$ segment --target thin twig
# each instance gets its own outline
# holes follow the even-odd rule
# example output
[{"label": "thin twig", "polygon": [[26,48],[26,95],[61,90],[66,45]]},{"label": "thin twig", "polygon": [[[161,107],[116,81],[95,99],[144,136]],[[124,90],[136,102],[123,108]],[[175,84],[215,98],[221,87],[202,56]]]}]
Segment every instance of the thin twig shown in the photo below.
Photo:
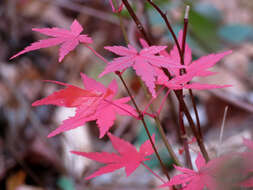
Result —
[{"label": "thin twig", "polygon": [[[179,102],[182,101],[182,105],[184,108],[184,110],[186,117],[190,124],[191,129],[193,132],[193,133],[197,140],[199,146],[204,157],[206,161],[209,161],[209,157],[205,147],[203,143],[203,139],[202,138],[198,133],[198,131],[196,131],[196,128],[194,123],[192,119],[188,109],[183,99],[183,98],[179,97],[181,96],[180,92],[176,91],[174,91],[176,94],[177,98]],[[175,34],[169,22],[167,17],[157,5],[150,0],[147,0],[158,12],[164,20],[168,28],[171,33],[174,40],[180,56],[180,61],[183,66],[184,64],[184,57],[183,52],[186,50],[181,51],[179,43]],[[189,7],[187,6],[185,15],[184,24],[184,34],[183,38],[184,38],[182,46],[185,46],[186,32],[187,27],[188,23]],[[163,70],[168,77],[171,78],[169,72],[164,69]],[[182,69],[180,72],[180,74],[182,70],[183,71]]]},{"label": "thin twig", "polygon": [[151,0],[147,0],[157,11],[161,16],[164,20],[164,23],[165,21],[167,27],[172,35],[173,38],[177,48],[180,55],[181,62],[183,62],[182,52],[177,38],[175,32],[174,32],[170,23],[168,19],[166,14]]},{"label": "thin twig", "polygon": [[165,184],[166,182],[157,174],[150,168],[144,163],[142,162],[141,164],[151,173],[158,179],[163,183]]},{"label": "thin twig", "polygon": [[92,51],[95,55],[105,63],[107,64],[110,62],[108,61],[94,49],[90,46],[86,45],[86,47]]},{"label": "thin twig", "polygon": [[[121,80],[125,88],[135,107],[137,112],[138,112],[139,116],[139,118],[137,119],[141,120],[148,135],[152,145],[154,149],[156,149],[155,146],[153,142],[152,143],[152,139],[147,127],[144,119],[143,116],[144,113],[142,112],[141,111],[137,105],[137,104],[129,89],[126,84],[123,78],[122,77],[120,72],[115,72],[115,74],[117,74]],[[108,61],[102,56],[92,48],[89,46],[87,46],[94,54],[104,62],[108,64]],[[157,149],[156,151],[156,155],[162,167],[165,174],[168,178],[169,180],[169,177],[167,173],[166,169],[157,151]],[[171,154],[172,157],[178,165],[180,165],[178,160],[175,155],[176,154]],[[173,152],[172,148],[168,149],[169,153]],[[171,147],[170,145],[166,145],[166,147]],[[167,142],[166,144],[168,144]]]},{"label": "thin twig", "polygon": [[138,117],[126,109],[120,106],[109,100],[105,99],[103,99],[104,101],[112,105],[113,105],[118,108],[124,111],[136,119],[139,120],[139,117]]},{"label": "thin twig", "polygon": [[[187,138],[185,127],[183,119],[184,114],[183,112],[183,108],[181,103],[179,103],[179,125],[181,133],[181,139],[182,139],[185,152],[185,156],[186,162],[188,168],[193,169],[189,147],[188,143]],[[181,101],[183,97],[183,91],[181,90],[180,92],[179,90]]]},{"label": "thin twig", "polygon": [[129,0],[122,0],[122,1],[127,9],[129,13],[133,19],[136,24],[137,27],[140,32],[143,36],[143,38],[149,43],[147,44],[151,44],[151,41],[150,41],[146,32],[143,26],[138,18],[134,12],[128,1]]},{"label": "thin twig", "polygon": [[144,119],[143,113],[140,110],[136,103],[134,98],[124,80],[120,73],[121,72],[116,72],[116,73],[119,77],[125,88],[135,107],[137,112],[138,112],[140,119],[141,120],[147,134],[151,143],[153,150],[154,148],[155,154],[156,156],[159,161],[160,164],[162,169],[168,180],[170,180],[170,178],[167,171],[165,166],[158,152],[152,139],[151,135],[149,131],[146,123]]},{"label": "thin twig", "polygon": [[[144,112],[146,112],[150,106],[156,98],[152,97],[151,99],[145,107],[143,111]],[[161,87],[157,93],[157,96],[160,95],[160,94],[163,90],[165,88],[163,85],[162,89]]]},{"label": "thin twig", "polygon": [[160,106],[157,112],[158,116],[159,116],[162,109],[165,103],[166,99],[169,94],[171,90],[169,89],[166,93],[164,97],[161,102]]},{"label": "thin twig", "polygon": [[[183,33],[182,50],[182,55],[184,58],[185,51],[186,39],[188,24],[189,15],[190,7],[191,6],[187,5],[186,8],[184,19],[184,28]],[[197,126],[199,135],[201,136],[199,137],[203,139],[202,131],[201,131],[199,115],[197,109],[196,103],[194,97],[192,89],[189,89],[189,92],[193,106],[194,111],[196,119]],[[186,73],[185,69],[184,72]]]},{"label": "thin twig", "polygon": [[[224,132],[225,122],[227,117],[228,107],[229,106],[226,106],[224,112],[223,118],[221,126],[221,129],[219,137],[219,146],[220,148],[222,144],[222,140]],[[218,150],[217,154],[218,154],[219,157],[219,150],[220,150],[218,147],[217,151]]]},{"label": "thin twig", "polygon": [[[122,12],[117,12],[116,14],[119,18],[120,23],[120,27],[122,31],[122,33],[126,43],[127,43],[128,45],[129,41],[126,30],[124,23],[122,14],[120,13]],[[117,5],[116,0],[112,0],[113,3],[116,9],[118,9]]]},{"label": "thin twig", "polygon": [[168,141],[164,131],[161,125],[161,122],[158,116],[156,116],[155,119],[157,126],[158,129],[167,150],[168,150],[169,154],[173,160],[176,165],[181,166],[182,166],[182,165],[176,155],[175,152],[174,152],[172,147]]}]

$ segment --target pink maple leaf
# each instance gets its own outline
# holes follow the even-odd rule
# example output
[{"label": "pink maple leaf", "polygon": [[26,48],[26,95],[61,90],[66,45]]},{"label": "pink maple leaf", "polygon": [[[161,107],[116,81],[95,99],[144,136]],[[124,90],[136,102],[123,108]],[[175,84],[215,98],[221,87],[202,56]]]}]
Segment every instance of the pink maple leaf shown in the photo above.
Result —
[{"label": "pink maple leaf", "polygon": [[[98,152],[92,152],[88,153],[86,152],[82,152],[72,151],[72,153],[88,158],[107,165],[102,167],[98,170],[89,176],[84,179],[90,179],[95,177],[101,175],[112,172],[121,168],[125,168],[125,172],[127,176],[131,175],[139,166],[142,162],[149,160],[150,159],[146,157],[153,154],[153,151],[152,146],[149,140],[145,141],[141,146],[139,151],[137,151],[135,147],[133,145],[126,141],[115,136],[110,133],[108,133],[108,135],[111,141],[114,148],[118,153]],[[155,138],[154,134],[152,137],[152,141],[154,142]]]},{"label": "pink maple leaf", "polygon": [[168,68],[173,67],[177,67],[182,68],[182,66],[171,61],[171,59],[163,56],[159,56],[155,54],[157,54],[167,48],[165,47],[167,46],[152,46],[145,48],[143,48],[139,53],[133,46],[129,45],[128,44],[128,48],[121,46],[109,46],[104,48],[118,55],[122,56],[123,57],[116,58],[107,65],[105,69],[100,75],[100,77],[101,77],[106,74],[111,72],[120,71],[125,69],[131,67],[135,70],[138,76],[140,76],[147,86],[153,97],[156,97],[155,86],[155,82],[158,75],[155,71],[155,68],[164,67]]},{"label": "pink maple leaf", "polygon": [[[207,76],[217,74],[206,69],[208,69],[212,67],[217,63],[225,56],[231,54],[232,52],[231,50],[219,53],[214,54],[210,54],[206,56],[204,56],[194,61],[192,61],[192,53],[190,48],[186,42],[185,46],[185,50],[184,59],[185,69],[187,73],[194,73],[195,76]],[[163,50],[162,55],[169,57],[176,63],[180,64],[180,56],[177,48],[175,44],[170,52],[170,54],[165,53]],[[182,48],[183,31],[181,30],[180,29],[178,40],[181,48]],[[174,70],[173,71],[173,74],[177,76],[181,75],[180,74],[179,69],[175,67],[170,69]]]},{"label": "pink maple leaf", "polygon": [[36,106],[50,104],[59,106],[72,107],[76,107],[76,112],[74,116],[64,120],[62,124],[55,130],[48,135],[49,138],[63,132],[73,129],[80,126],[89,121],[96,120],[100,133],[100,138],[102,138],[112,126],[116,118],[116,114],[125,115],[133,115],[137,117],[136,111],[130,105],[126,104],[131,99],[128,97],[121,98],[115,100],[113,99],[117,92],[117,84],[114,79],[107,88],[103,85],[81,73],[84,85],[87,89],[82,89],[71,85],[54,81],[48,81],[55,83],[66,86],[66,88],[58,91],[47,97],[37,101],[31,105]]},{"label": "pink maple leaf", "polygon": [[18,56],[31,51],[35,50],[52,46],[60,45],[59,56],[59,60],[57,61],[61,62],[66,55],[71,51],[80,43],[88,44],[92,43],[92,39],[86,35],[80,34],[83,30],[82,26],[81,26],[77,20],[74,20],[72,24],[71,23],[70,32],[69,30],[53,27],[55,28],[40,28],[42,29],[37,28],[33,28],[32,30],[43,34],[52,37],[52,38],[42,40],[33,43],[20,52],[11,57],[10,59],[12,59]]},{"label": "pink maple leaf", "polygon": [[161,69],[155,71],[160,74],[159,75],[159,76],[156,83],[160,85],[163,85],[170,89],[176,90],[183,89],[191,89],[200,90],[215,89],[220,88],[231,87],[231,85],[223,85],[209,84],[205,84],[196,82],[192,83],[188,83],[195,77],[195,73],[193,72],[187,73],[180,76],[180,75],[174,77],[173,79],[169,80],[167,76],[165,75]]},{"label": "pink maple leaf", "polygon": [[218,185],[217,184],[216,180],[214,179],[211,171],[214,164],[214,162],[210,161],[207,165],[205,161],[205,160],[201,154],[199,153],[197,158],[195,162],[197,167],[198,171],[191,170],[189,169],[176,166],[174,166],[177,170],[183,173],[175,176],[167,183],[162,185],[161,187],[165,187],[170,186],[177,185],[181,184],[184,188],[182,189],[187,190],[203,190],[205,186],[206,187],[210,190],[217,190]]},{"label": "pink maple leaf", "polygon": [[[231,85],[221,85],[209,84],[193,83],[189,83],[194,77],[199,76],[208,76],[216,73],[210,71],[204,70],[212,66],[227,53],[216,56],[213,54],[203,57],[199,60],[195,61],[191,64],[192,58],[191,50],[188,45],[189,44],[186,44],[185,49],[185,55],[184,57],[187,73],[182,75],[181,77],[179,74],[179,67],[167,67],[170,71],[172,70],[175,75],[173,79],[169,80],[161,68],[154,68],[157,76],[156,84],[165,86],[168,88],[175,90],[184,89],[182,88],[188,89],[203,90],[219,88],[231,87]],[[164,50],[161,51],[160,54],[166,57],[168,57],[172,60],[174,60],[174,64],[175,63],[180,65],[180,58],[177,47],[175,45],[169,54]],[[143,39],[140,39],[140,44],[141,44],[143,48],[148,48],[149,46],[147,42]],[[180,31],[179,36],[179,42],[181,45],[182,41],[182,31]]]}]

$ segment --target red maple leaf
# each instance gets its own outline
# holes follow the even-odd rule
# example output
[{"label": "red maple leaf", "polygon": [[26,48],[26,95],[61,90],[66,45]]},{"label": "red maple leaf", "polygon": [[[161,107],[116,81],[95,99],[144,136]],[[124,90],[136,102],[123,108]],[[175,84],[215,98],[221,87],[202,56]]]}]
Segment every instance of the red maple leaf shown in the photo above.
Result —
[{"label": "red maple leaf", "polygon": [[216,180],[214,179],[211,170],[212,172],[212,167],[214,164],[216,160],[212,161],[210,161],[207,165],[202,155],[199,153],[197,158],[195,162],[197,167],[198,171],[191,170],[189,169],[176,166],[174,166],[177,170],[183,173],[175,176],[167,183],[161,186],[162,187],[177,185],[181,184],[184,188],[182,189],[187,190],[203,190],[205,186],[206,187],[210,190],[217,190],[218,185],[217,184]]},{"label": "red maple leaf", "polygon": [[70,32],[69,30],[53,27],[55,28],[40,28],[42,29],[37,28],[33,28],[32,30],[43,34],[52,37],[52,38],[42,40],[33,43],[20,52],[11,57],[10,59],[12,59],[18,56],[28,52],[42,48],[50,47],[51,46],[60,45],[59,58],[59,62],[61,62],[66,55],[76,47],[79,43],[83,43],[87,44],[92,43],[92,39],[86,35],[80,34],[83,30],[82,26],[81,26],[77,20],[74,20],[72,24],[71,23]]},{"label": "red maple leaf", "polygon": [[[166,68],[174,74],[174,78],[170,80],[168,78],[165,74],[162,69],[158,68],[154,68],[157,76],[156,84],[165,86],[168,88],[175,90],[184,89],[182,88],[189,89],[202,90],[220,88],[230,87],[232,85],[221,85],[209,84],[193,83],[189,83],[194,77],[199,76],[207,76],[212,75],[217,73],[206,70],[211,67],[216,63],[223,57],[232,52],[230,51],[218,54],[212,54],[203,57],[197,60],[192,62],[192,57],[191,50],[186,42],[185,49],[185,53],[184,57],[186,74],[180,75],[179,72],[180,67],[173,67],[163,66]],[[177,48],[175,44],[169,55],[166,50],[161,50],[160,54],[171,59],[176,64],[180,65],[180,56]],[[140,39],[140,43],[144,49],[149,47],[147,42],[143,39]],[[181,45],[183,36],[182,30],[179,33],[179,42]]]},{"label": "red maple leaf", "polygon": [[159,75],[156,83],[160,85],[163,85],[170,89],[176,90],[183,89],[188,89],[203,90],[220,88],[231,87],[231,85],[223,85],[209,84],[197,83],[199,82],[188,83],[196,76],[195,74],[197,73],[191,72],[187,73],[180,76],[180,75],[174,77],[173,79],[169,80],[168,78],[161,69],[157,69],[156,71]]},{"label": "red maple leaf", "polygon": [[[101,168],[89,176],[84,179],[90,179],[95,177],[101,175],[112,172],[121,168],[125,168],[126,175],[128,176],[132,174],[139,166],[142,162],[149,160],[148,156],[152,155],[154,151],[153,152],[152,146],[149,140],[148,140],[141,145],[139,152],[136,149],[133,145],[126,141],[115,136],[110,133],[108,133],[108,135],[111,141],[114,148],[118,153],[98,152],[92,152],[88,153],[86,152],[82,152],[72,151],[72,153],[88,158],[107,165]],[[155,139],[155,138],[154,134],[152,137],[153,143]]]},{"label": "red maple leaf", "polygon": [[[206,69],[208,69],[212,67],[218,62],[225,56],[231,54],[232,52],[231,50],[215,54],[210,54],[206,56],[204,56],[194,61],[192,61],[192,53],[190,48],[186,42],[185,47],[184,62],[186,73],[194,73],[195,76],[207,76],[217,74]],[[180,56],[176,45],[174,45],[172,51],[171,49],[170,54],[169,54],[164,51],[161,54],[167,57],[170,57],[175,63],[180,64]],[[178,35],[178,40],[181,47],[182,48],[183,31],[181,30]],[[170,69],[173,70],[173,74],[177,76],[181,75],[180,74],[179,69],[175,67]]]},{"label": "red maple leaf", "polygon": [[114,100],[113,98],[117,92],[117,84],[114,79],[107,88],[103,85],[81,73],[84,85],[87,89],[82,89],[71,85],[54,81],[48,81],[55,83],[66,86],[66,88],[58,91],[47,97],[37,101],[31,105],[36,106],[50,104],[59,106],[72,107],[76,107],[76,113],[74,116],[64,120],[62,124],[55,130],[48,135],[49,138],[63,132],[73,129],[80,126],[89,121],[95,120],[98,125],[100,132],[100,137],[101,139],[112,126],[116,118],[116,113],[122,115],[133,115],[137,117],[136,111],[131,106],[126,104],[130,99],[129,97],[126,97],[119,99]]},{"label": "red maple leaf", "polygon": [[135,70],[138,76],[140,76],[147,86],[153,97],[156,97],[155,86],[155,82],[158,75],[155,71],[155,68],[164,67],[168,68],[173,67],[177,67],[181,68],[184,67],[179,64],[174,63],[170,58],[156,55],[157,54],[167,48],[165,47],[167,46],[152,46],[145,48],[138,52],[133,46],[129,45],[128,44],[128,48],[121,46],[109,46],[104,48],[118,55],[122,56],[123,57],[116,58],[107,65],[105,69],[100,75],[100,77],[106,74],[111,72],[120,71],[125,69],[131,67]]}]

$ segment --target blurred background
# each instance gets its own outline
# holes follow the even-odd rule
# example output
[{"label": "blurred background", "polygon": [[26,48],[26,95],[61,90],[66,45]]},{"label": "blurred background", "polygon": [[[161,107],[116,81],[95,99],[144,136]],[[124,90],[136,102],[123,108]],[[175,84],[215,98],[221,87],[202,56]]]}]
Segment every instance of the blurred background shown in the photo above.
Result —
[{"label": "blurred background", "polygon": [[[31,52],[9,61],[10,57],[20,51],[33,42],[45,37],[32,31],[31,28],[58,27],[68,29],[75,18],[84,26],[84,33],[92,37],[94,42],[91,46],[108,59],[112,59],[114,55],[105,51],[103,47],[107,45],[125,45],[118,17],[112,13],[109,0],[1,0],[0,5],[0,111],[0,189],[15,190],[36,190],[49,189],[70,190],[89,189],[93,190],[122,189],[126,190],[145,189],[155,189],[160,183],[150,175],[145,168],[139,167],[132,176],[126,178],[122,170],[87,181],[83,178],[98,169],[99,165],[91,161],[70,154],[69,150],[90,151],[113,151],[110,143],[107,138],[98,139],[98,129],[93,121],[84,126],[49,139],[46,136],[65,119],[74,114],[74,110],[59,107],[49,106],[32,107],[31,103],[54,92],[60,86],[43,82],[43,80],[57,80],[75,85],[82,86],[80,75],[80,71],[105,84],[109,84],[114,75],[108,75],[103,78],[97,79],[105,65],[86,48],[80,45],[66,57],[60,65],[58,61],[58,47],[47,48]],[[188,36],[187,40],[193,52],[193,59],[212,53],[233,49],[233,54],[226,56],[213,70],[220,73],[214,77],[200,80],[204,83],[229,84],[234,86],[223,90],[202,91],[194,92],[198,106],[205,141],[211,156],[235,150],[240,150],[243,137],[251,138],[253,126],[253,10],[253,0],[198,0],[194,1],[166,0],[154,0],[167,14],[176,32],[182,28],[182,22],[186,3],[191,5]],[[130,1],[155,43],[173,47],[173,42],[168,31],[159,15],[143,0]],[[180,154],[182,147],[178,139],[177,126],[177,102],[172,95],[161,114],[161,119],[169,140],[183,161],[184,156]],[[128,117],[119,117],[111,130],[116,135],[131,142],[137,146],[146,140],[146,135],[140,123]],[[133,71],[129,70],[123,75],[134,94],[139,105],[144,106],[147,102],[140,83]],[[123,20],[130,43],[138,46],[138,39],[139,35],[135,25],[125,9],[122,10]],[[169,169],[173,164],[157,137],[157,144],[161,154]],[[225,125],[222,145],[219,141],[222,120],[225,106],[229,106]],[[159,136],[154,126],[153,120],[145,118],[151,131]],[[155,170],[160,167],[154,157],[148,164]],[[119,92],[118,97],[126,96],[126,92],[119,81]],[[192,154],[196,156],[197,146],[193,142],[190,146]],[[186,91],[185,98],[191,108],[190,99]]]}]

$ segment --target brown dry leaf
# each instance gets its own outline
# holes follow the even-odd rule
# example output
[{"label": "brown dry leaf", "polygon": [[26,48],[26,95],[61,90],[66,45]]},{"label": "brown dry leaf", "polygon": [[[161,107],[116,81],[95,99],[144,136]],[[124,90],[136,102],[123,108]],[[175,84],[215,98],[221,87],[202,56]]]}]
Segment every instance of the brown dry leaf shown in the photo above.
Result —
[{"label": "brown dry leaf", "polygon": [[16,190],[20,185],[24,184],[25,179],[26,177],[26,173],[23,171],[21,170],[16,173],[12,175],[7,179],[6,188],[8,190]]}]

